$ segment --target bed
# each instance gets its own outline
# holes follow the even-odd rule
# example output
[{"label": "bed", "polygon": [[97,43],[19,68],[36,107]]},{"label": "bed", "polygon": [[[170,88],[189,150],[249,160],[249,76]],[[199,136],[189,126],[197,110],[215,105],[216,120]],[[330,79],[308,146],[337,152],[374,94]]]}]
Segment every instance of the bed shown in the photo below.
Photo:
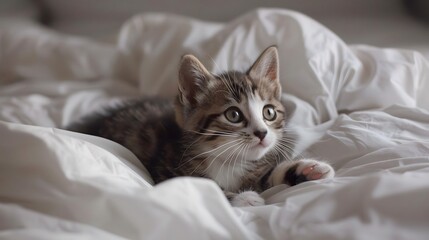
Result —
[{"label": "bed", "polygon": [[[323,25],[297,12],[280,9],[257,9],[226,23],[215,23],[169,14],[142,14],[129,19],[121,28],[117,45],[63,34],[27,23],[2,24],[0,31],[0,239],[307,239],[428,239],[429,232],[429,61],[417,51],[346,44]],[[181,55],[192,53],[214,72],[232,69],[245,70],[266,46],[277,45],[279,50],[281,83],[284,91],[282,100],[289,112],[289,124],[298,131],[299,141],[297,152],[305,151],[311,156],[331,163],[336,170],[336,178],[303,183],[293,187],[277,186],[264,192],[265,206],[232,208],[215,183],[207,179],[178,178],[154,186],[148,173],[131,152],[116,143],[101,138],[65,131],[63,127],[85,115],[127,98],[154,95],[170,98],[176,93],[177,68]]]}]

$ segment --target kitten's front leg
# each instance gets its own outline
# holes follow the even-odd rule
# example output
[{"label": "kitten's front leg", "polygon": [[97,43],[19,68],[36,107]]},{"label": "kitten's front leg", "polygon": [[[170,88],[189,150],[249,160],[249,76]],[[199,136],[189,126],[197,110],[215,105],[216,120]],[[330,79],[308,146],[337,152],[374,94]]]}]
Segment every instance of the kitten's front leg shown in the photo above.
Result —
[{"label": "kitten's front leg", "polygon": [[281,184],[287,184],[291,186],[307,181],[322,179],[333,178],[335,174],[334,169],[327,163],[311,159],[302,159],[292,162],[283,162],[276,166],[270,176],[268,180],[269,184],[273,186]]},{"label": "kitten's front leg", "polygon": [[224,193],[227,198],[230,202],[232,206],[237,207],[256,206],[260,206],[265,204],[265,201],[257,192],[253,191],[244,191],[239,193],[235,193],[226,191],[224,191]]}]

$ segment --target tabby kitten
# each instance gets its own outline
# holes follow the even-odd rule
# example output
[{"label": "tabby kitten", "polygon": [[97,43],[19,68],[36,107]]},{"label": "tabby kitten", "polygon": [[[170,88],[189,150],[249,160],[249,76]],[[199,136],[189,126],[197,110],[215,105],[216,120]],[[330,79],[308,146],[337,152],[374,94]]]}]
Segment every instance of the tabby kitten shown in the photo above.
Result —
[{"label": "tabby kitten", "polygon": [[122,106],[110,109],[105,114],[98,114],[84,118],[82,122],[70,126],[70,130],[94,135],[110,139],[130,149],[140,160],[150,173],[156,183],[178,176],[190,176],[211,178],[221,187],[233,206],[245,206],[264,205],[264,200],[258,193],[270,187],[280,184],[294,185],[304,181],[334,177],[334,170],[328,164],[310,159],[301,159],[297,161],[288,161],[292,146],[285,138],[286,111],[280,101],[281,93],[278,70],[278,55],[276,47],[268,47],[246,73],[233,71],[215,75],[211,73],[192,55],[187,55],[182,58],[179,73],[178,94],[175,102],[159,99],[143,99],[126,102]]}]

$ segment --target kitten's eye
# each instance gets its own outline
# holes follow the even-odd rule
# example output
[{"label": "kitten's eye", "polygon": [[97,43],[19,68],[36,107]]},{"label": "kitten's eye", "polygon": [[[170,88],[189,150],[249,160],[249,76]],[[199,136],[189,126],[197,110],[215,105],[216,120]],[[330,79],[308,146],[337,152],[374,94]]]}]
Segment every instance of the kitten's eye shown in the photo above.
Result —
[{"label": "kitten's eye", "polygon": [[227,120],[233,123],[238,123],[242,121],[243,120],[243,116],[240,110],[236,107],[229,107],[224,113],[225,116]]},{"label": "kitten's eye", "polygon": [[263,116],[265,119],[269,121],[274,121],[272,120],[276,119],[276,112],[273,106],[271,105],[266,105],[263,110]]}]

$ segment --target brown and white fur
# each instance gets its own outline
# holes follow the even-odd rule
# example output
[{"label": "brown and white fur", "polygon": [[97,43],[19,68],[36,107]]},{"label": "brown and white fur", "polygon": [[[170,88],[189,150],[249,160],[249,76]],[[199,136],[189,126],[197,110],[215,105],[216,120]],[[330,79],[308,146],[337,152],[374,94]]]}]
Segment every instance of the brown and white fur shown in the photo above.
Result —
[{"label": "brown and white fur", "polygon": [[179,73],[178,94],[175,102],[167,100],[150,98],[130,101],[117,108],[107,110],[105,114],[96,114],[85,118],[79,123],[72,125],[68,129],[110,139],[121,144],[129,149],[136,155],[151,174],[156,183],[178,176],[189,176],[211,178],[221,187],[233,206],[251,206],[264,204],[264,199],[260,197],[259,192],[276,185],[283,184],[294,185],[304,181],[334,177],[334,169],[326,163],[310,159],[301,159],[290,161],[293,144],[286,136],[286,110],[280,101],[281,87],[279,80],[279,72],[278,53],[276,47],[268,47],[246,73],[233,71],[217,75],[210,73],[193,55],[185,55],[181,61]]}]

